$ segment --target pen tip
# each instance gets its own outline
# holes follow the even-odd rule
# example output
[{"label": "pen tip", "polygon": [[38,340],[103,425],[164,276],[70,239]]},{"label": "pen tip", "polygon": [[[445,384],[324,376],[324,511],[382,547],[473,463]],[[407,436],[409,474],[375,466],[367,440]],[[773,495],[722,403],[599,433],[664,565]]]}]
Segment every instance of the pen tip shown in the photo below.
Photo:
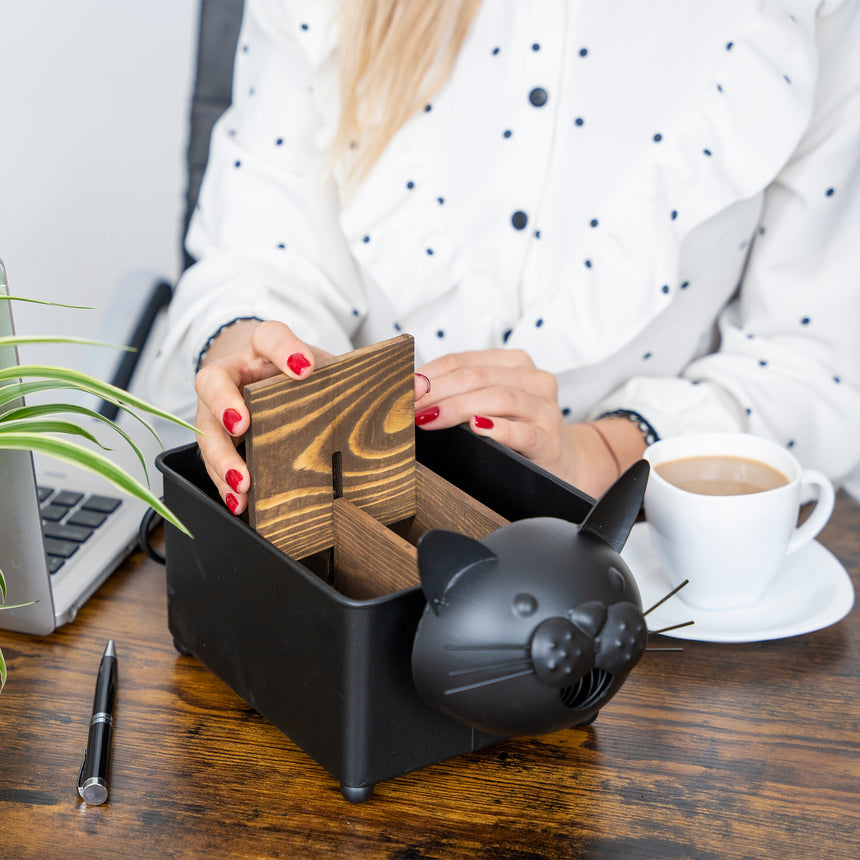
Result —
[{"label": "pen tip", "polygon": [[112,640],[108,640],[104,653],[104,657],[115,657],[116,655],[114,641]]}]

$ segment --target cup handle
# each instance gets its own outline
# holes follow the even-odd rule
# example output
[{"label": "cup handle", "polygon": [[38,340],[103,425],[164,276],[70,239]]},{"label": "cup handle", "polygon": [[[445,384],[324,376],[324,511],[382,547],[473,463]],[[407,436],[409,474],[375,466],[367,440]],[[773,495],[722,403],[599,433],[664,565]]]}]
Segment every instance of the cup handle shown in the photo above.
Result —
[{"label": "cup handle", "polygon": [[788,554],[804,545],[817,536],[828,521],[833,511],[835,502],[835,492],[832,484],[828,478],[819,471],[811,469],[804,469],[800,477],[801,493],[805,488],[818,487],[818,493],[814,508],[804,522],[799,526],[795,528],[788,546]]}]

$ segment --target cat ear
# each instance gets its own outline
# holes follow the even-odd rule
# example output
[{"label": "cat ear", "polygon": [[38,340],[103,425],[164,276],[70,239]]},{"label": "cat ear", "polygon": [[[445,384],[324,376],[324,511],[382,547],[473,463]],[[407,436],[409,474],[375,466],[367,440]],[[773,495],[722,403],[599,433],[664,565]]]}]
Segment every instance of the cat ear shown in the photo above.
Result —
[{"label": "cat ear", "polygon": [[456,575],[475,564],[496,559],[496,555],[482,543],[459,533],[442,530],[431,530],[424,533],[417,543],[419,571],[422,587],[429,605],[437,616],[444,600],[443,594]]},{"label": "cat ear", "polygon": [[580,526],[579,532],[593,535],[608,544],[617,552],[621,552],[641,508],[650,469],[648,462],[641,459],[622,474],[593,507]]}]

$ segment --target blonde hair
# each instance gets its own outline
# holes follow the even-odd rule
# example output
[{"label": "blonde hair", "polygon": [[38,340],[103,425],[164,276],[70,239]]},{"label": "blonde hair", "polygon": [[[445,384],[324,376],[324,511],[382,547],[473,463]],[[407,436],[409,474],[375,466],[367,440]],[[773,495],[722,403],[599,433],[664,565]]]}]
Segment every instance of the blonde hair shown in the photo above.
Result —
[{"label": "blonde hair", "polygon": [[450,75],[467,32],[480,4],[480,0],[344,0],[340,20],[339,58],[341,93],[341,113],[333,150],[334,159],[345,159],[349,180],[359,181],[366,176],[392,138],[410,117],[428,104]]}]

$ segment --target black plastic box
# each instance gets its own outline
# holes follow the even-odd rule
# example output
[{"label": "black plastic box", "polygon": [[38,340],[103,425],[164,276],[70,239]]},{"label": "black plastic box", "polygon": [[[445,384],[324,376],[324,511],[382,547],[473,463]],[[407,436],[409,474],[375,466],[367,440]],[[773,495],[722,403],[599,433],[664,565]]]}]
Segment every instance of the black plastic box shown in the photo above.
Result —
[{"label": "black plastic box", "polygon": [[[340,594],[306,564],[293,560],[228,512],[220,502],[203,467],[196,444],[162,453],[156,464],[164,476],[165,501],[195,536],[193,541],[167,525],[166,542],[169,627],[178,650],[195,656],[269,721],[285,733],[340,782],[344,797],[355,802],[367,799],[376,783],[498,741],[455,721],[426,704],[416,692],[411,675],[412,640],[426,601],[420,586],[368,600],[353,600]],[[416,434],[416,460],[509,520],[550,515],[581,523],[594,501],[516,454],[461,427]]]}]

